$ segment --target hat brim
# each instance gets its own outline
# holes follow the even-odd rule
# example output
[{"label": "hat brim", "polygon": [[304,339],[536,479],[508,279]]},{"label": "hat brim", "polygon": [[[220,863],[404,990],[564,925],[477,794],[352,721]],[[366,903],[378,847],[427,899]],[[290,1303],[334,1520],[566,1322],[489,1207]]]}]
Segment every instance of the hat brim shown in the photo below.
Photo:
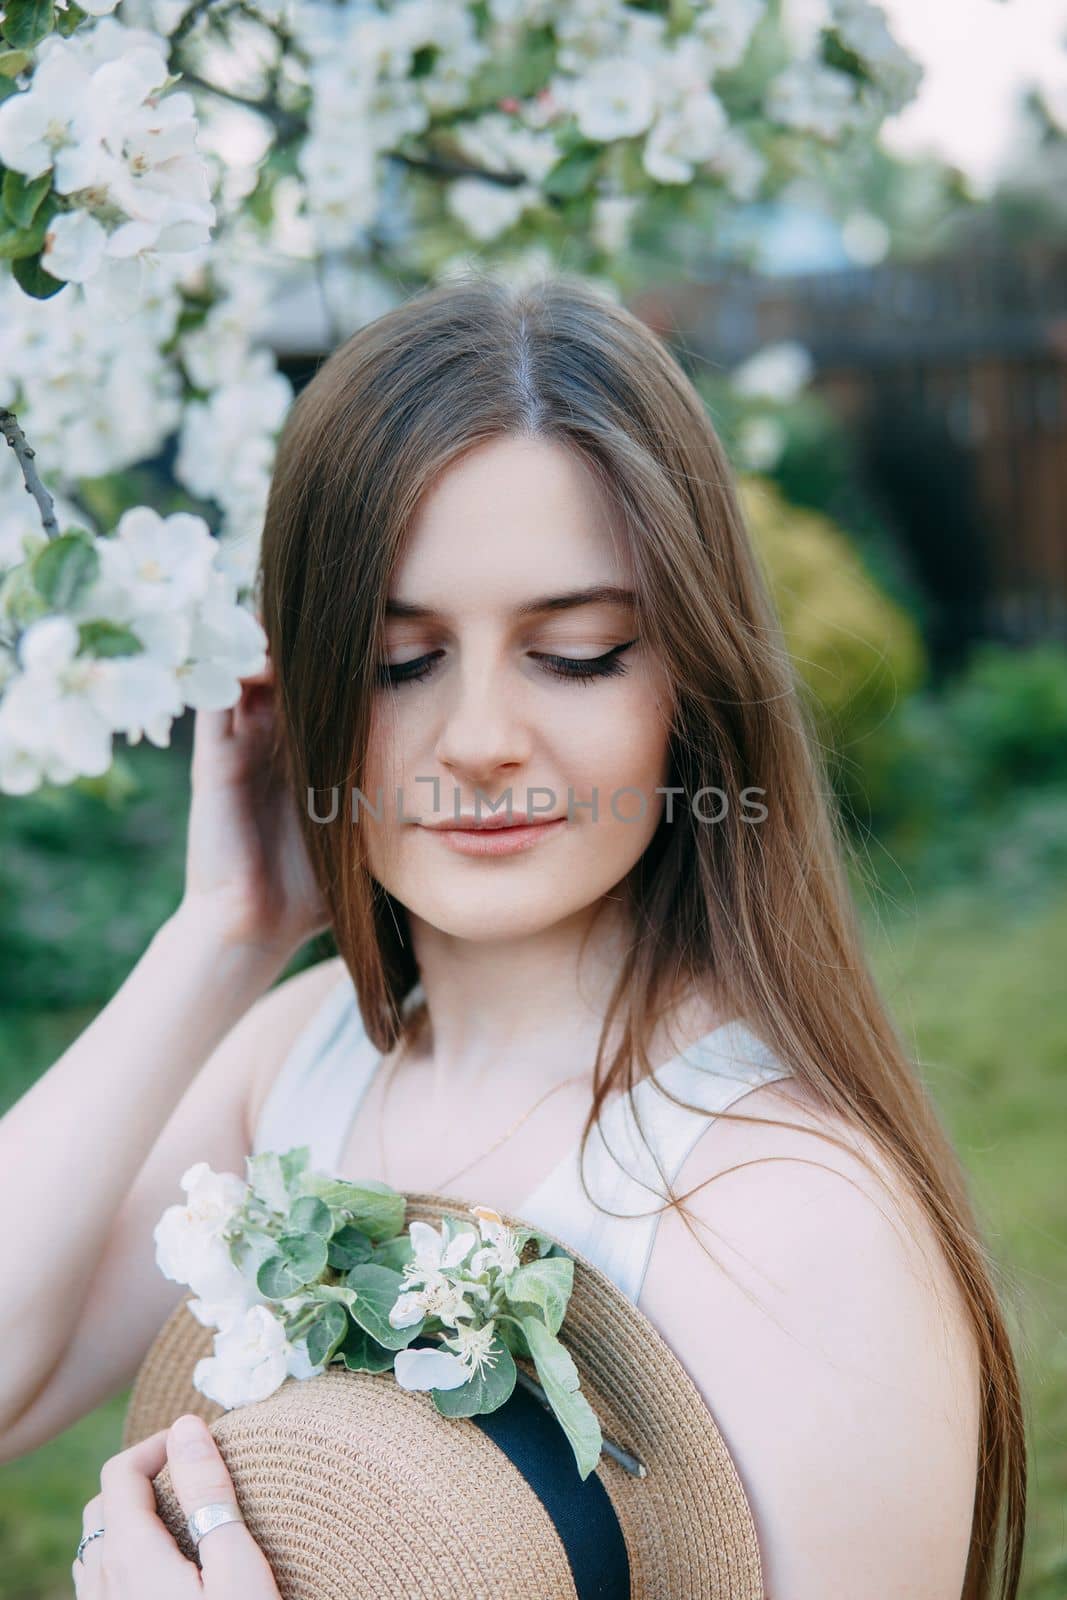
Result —
[{"label": "hat brim", "polygon": [[[571,1566],[554,1522],[513,1461],[472,1420],[443,1417],[428,1394],[402,1390],[391,1371],[373,1375],[333,1366],[315,1379],[287,1381],[269,1399],[225,1412],[191,1385],[195,1361],[211,1352],[214,1331],[199,1324],[182,1302],[161,1329],[137,1375],[125,1421],[124,1443],[129,1446],[190,1411],[207,1420],[230,1471],[248,1526],[267,1556],[284,1600],[400,1600],[513,1596],[517,1600],[576,1600]],[[739,1475],[703,1396],[653,1324],[607,1275],[564,1241],[554,1239],[575,1261],[573,1288],[560,1335],[605,1436],[642,1461],[647,1475],[637,1478],[605,1452],[593,1472],[609,1498],[625,1542],[635,1600],[763,1600],[761,1560],[752,1513]],[[463,1210],[462,1202],[428,1193],[408,1193],[406,1219],[434,1222]],[[155,1482],[160,1513],[187,1555],[193,1554],[166,1468]],[[525,1226],[521,1218],[503,1217],[510,1226]]]}]

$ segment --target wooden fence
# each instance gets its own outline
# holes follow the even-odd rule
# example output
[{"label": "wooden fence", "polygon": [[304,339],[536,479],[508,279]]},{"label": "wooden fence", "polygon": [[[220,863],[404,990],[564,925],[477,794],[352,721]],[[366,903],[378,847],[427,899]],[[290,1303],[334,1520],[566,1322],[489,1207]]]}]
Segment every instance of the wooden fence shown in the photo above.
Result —
[{"label": "wooden fence", "polygon": [[700,282],[657,289],[643,296],[636,309],[667,334],[679,330],[695,356],[727,369],[766,343],[796,338],[813,353],[816,386],[855,433],[877,494],[919,573],[936,584],[957,584],[957,600],[973,610],[972,632],[1010,639],[1067,638],[1067,247],[1031,245],[1013,252],[981,246],[934,261],[771,278],[729,269]]}]

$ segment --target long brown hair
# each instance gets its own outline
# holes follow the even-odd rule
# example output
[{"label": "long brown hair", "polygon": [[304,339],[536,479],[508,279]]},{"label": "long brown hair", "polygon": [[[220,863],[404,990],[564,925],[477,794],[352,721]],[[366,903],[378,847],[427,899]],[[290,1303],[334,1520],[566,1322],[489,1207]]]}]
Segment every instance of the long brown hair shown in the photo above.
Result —
[{"label": "long brown hair", "polygon": [[[982,1371],[979,1464],[964,1600],[987,1600],[994,1593],[999,1521],[1005,1518],[1000,1596],[1011,1600],[1019,1584],[1026,1496],[1024,1424],[1015,1362],[963,1171],[869,971],[844,866],[848,844],[828,788],[818,743],[742,518],[727,459],[700,398],[669,350],[637,318],[586,286],[562,276],[520,289],[473,273],[420,294],[361,329],[327,358],[293,404],[277,453],[262,543],[259,600],[279,685],[283,748],[307,843],[371,1041],[384,1054],[418,1025],[407,1001],[418,978],[404,908],[370,874],[348,801],[361,782],[377,662],[384,657],[384,598],[415,507],[437,474],[478,443],[503,434],[538,434],[576,450],[614,499],[633,565],[640,635],[670,670],[677,695],[669,782],[689,797],[710,784],[727,794],[724,820],[709,828],[682,811],[659,829],[622,887],[634,930],[605,1019],[582,1150],[606,1096],[651,1071],[647,1047],[657,1021],[684,986],[708,984],[776,1050],[818,1102],[864,1131],[915,1192],[937,1233],[972,1318]],[[745,822],[740,797],[745,788],[763,789],[774,801],[760,827]],[[304,798],[337,793],[342,796],[331,826],[314,821]],[[620,1044],[609,1060],[604,1044],[617,1017]]]}]

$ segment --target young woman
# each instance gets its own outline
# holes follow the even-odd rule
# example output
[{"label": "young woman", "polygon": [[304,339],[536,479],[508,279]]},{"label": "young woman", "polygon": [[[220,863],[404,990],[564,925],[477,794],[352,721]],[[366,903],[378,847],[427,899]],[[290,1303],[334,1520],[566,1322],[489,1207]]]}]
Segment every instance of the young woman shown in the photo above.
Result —
[{"label": "young woman", "polygon": [[[0,1446],[8,1459],[40,1444],[128,1382],[179,1293],[155,1268],[151,1230],[194,1160],[237,1172],[256,1141],[318,1120],[341,1172],[520,1214],[613,1103],[739,1018],[782,1067],[712,1116],[644,1205],[659,1220],[634,1281],[640,1304],[697,1382],[737,1463],[759,1529],[767,1593],[795,1599],[980,1600],[1017,1591],[1024,1506],[1024,1443],[1015,1365],[963,1176],[865,962],[811,733],[717,438],[695,391],[664,348],[635,317],[564,278],[521,291],[471,277],[420,295],[355,334],[298,396],[280,444],[263,539],[261,607],[272,663],[230,713],[197,714],[185,896],[112,1001],[0,1125],[0,1184],[11,1217],[1,1329]],[[319,1102],[314,1068],[341,1013],[356,1018],[376,1065],[357,1093],[344,1051]],[[312,931],[330,925],[341,956],[275,984]],[[120,1523],[86,1548],[86,1560],[121,1562],[131,1526]],[[579,1198],[556,1230],[582,1249],[595,1207]],[[511,833],[464,827],[486,817],[530,824]],[[135,1483],[123,1457],[104,1483]],[[1007,1529],[999,1588],[995,1537]],[[62,1317],[47,1285],[63,1282]]]}]

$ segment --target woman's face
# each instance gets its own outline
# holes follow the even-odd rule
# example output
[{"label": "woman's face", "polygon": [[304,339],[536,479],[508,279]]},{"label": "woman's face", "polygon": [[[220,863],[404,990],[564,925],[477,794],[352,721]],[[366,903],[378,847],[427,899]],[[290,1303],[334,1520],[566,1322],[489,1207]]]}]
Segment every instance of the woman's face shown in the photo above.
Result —
[{"label": "woman's face", "polygon": [[[421,503],[389,592],[386,656],[375,695],[363,795],[376,808],[381,789],[383,820],[361,813],[371,873],[416,917],[459,939],[482,940],[533,933],[596,904],[637,862],[656,830],[664,804],[672,699],[667,675],[638,637],[634,609],[619,597],[563,605],[558,599],[595,586],[631,590],[630,562],[608,499],[579,456],[553,440],[507,435],[478,446],[441,475]],[[545,822],[520,834],[455,832],[456,817]],[[487,842],[495,853],[470,853],[464,844]],[[584,664],[608,670],[578,678]]]}]

